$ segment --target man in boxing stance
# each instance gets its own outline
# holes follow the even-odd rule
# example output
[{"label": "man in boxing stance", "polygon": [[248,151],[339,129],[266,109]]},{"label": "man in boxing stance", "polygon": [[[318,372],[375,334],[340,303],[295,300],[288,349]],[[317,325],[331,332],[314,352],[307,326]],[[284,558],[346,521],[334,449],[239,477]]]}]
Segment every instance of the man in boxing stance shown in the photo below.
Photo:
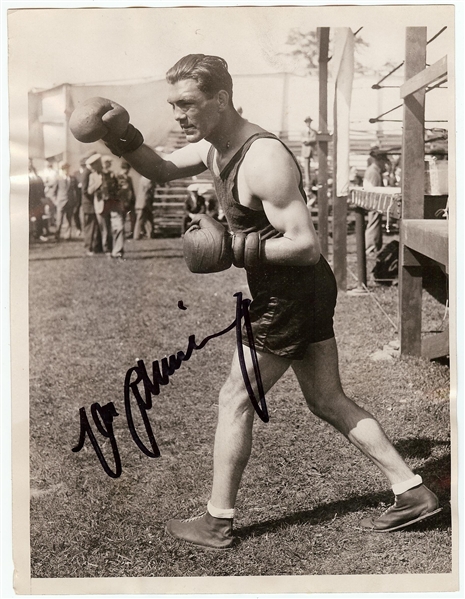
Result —
[{"label": "man in boxing stance", "polygon": [[[395,495],[395,503],[378,518],[361,520],[361,526],[372,531],[392,531],[417,522],[439,511],[437,498],[408,467],[390,442],[374,417],[344,395],[339,376],[337,351],[333,328],[333,316],[337,293],[333,273],[320,251],[318,239],[306,205],[301,173],[295,158],[278,138],[239,116],[232,103],[232,81],[223,58],[198,54],[185,56],[168,71],[169,94],[168,100],[189,144],[170,154],[157,153],[144,144],[142,134],[130,124],[128,113],[116,103],[100,98],[90,100],[72,115],[70,127],[80,141],[93,141],[102,138],[112,152],[123,157],[142,175],[159,183],[200,174],[208,168],[212,174],[217,195],[233,235],[207,215],[199,215],[184,237],[184,253],[189,267],[195,272],[215,272],[235,265],[246,269],[248,282],[253,300],[249,308],[258,363],[265,394],[278,381],[289,367],[293,369],[311,412],[331,424],[368,457],[388,479]],[[214,447],[213,486],[206,512],[199,517],[168,522],[167,531],[173,536],[195,544],[220,549],[233,544],[232,528],[236,498],[242,476],[251,452],[254,409],[249,398],[236,349],[228,379],[220,391],[218,421]],[[244,351],[249,380],[256,381],[250,352]]]}]

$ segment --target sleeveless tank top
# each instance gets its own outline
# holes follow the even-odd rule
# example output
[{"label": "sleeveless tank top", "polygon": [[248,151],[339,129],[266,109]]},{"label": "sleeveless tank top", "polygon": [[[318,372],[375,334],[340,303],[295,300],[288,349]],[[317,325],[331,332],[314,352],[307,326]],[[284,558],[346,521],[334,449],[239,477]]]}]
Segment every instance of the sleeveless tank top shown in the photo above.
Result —
[{"label": "sleeveless tank top", "polygon": [[[220,205],[224,211],[227,222],[232,232],[243,232],[247,234],[253,232],[259,232],[262,240],[283,236],[269,222],[264,211],[257,211],[240,204],[237,189],[237,176],[239,168],[247,152],[254,141],[261,138],[270,138],[278,140],[292,157],[301,173],[300,168],[293,154],[279,138],[268,132],[260,132],[249,137],[219,174],[215,174],[214,163],[215,148],[211,146],[207,158],[207,166],[212,174],[215,188]],[[306,197],[303,187],[302,176],[300,175],[299,189],[305,203]]]},{"label": "sleeveless tank top", "polygon": [[[219,174],[215,173],[214,162],[215,149],[212,145],[207,156],[207,166],[211,172],[219,203],[225,214],[226,219],[232,232],[243,232],[247,234],[253,232],[259,232],[262,240],[283,237],[281,233],[272,226],[263,210],[259,211],[251,209],[239,203],[237,187],[237,178],[238,170],[247,152],[254,141],[261,138],[270,138],[278,140],[291,155],[301,174],[300,168],[295,157],[286,145],[274,135],[268,132],[259,132],[249,137]],[[277,265],[261,265],[255,270],[247,272],[248,284],[253,297],[263,293],[267,295],[293,299],[314,296],[317,282],[332,276],[331,269],[322,255],[317,265],[301,266]],[[302,175],[300,175],[299,189],[305,203],[306,197],[303,186]]]}]

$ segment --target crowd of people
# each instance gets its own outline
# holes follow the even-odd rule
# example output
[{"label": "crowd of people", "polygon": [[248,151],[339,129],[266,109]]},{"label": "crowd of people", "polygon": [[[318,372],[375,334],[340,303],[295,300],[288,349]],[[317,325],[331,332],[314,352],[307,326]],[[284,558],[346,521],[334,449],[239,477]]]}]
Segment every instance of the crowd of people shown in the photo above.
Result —
[{"label": "crowd of people", "polygon": [[[125,240],[155,237],[155,226],[153,208],[156,187],[153,181],[141,175],[136,183],[131,175],[131,166],[123,160],[118,172],[114,172],[112,158],[95,153],[80,161],[79,169],[71,174],[69,164],[62,160],[56,167],[50,159],[39,175],[31,158],[29,162],[29,212],[31,241],[43,242],[52,241],[59,242],[65,239],[82,238],[86,256],[103,254],[116,259],[123,259]],[[207,214],[218,220],[225,219],[220,212],[215,192],[211,184],[198,183],[194,180],[187,188],[183,219],[180,230],[183,235],[195,214]]]}]

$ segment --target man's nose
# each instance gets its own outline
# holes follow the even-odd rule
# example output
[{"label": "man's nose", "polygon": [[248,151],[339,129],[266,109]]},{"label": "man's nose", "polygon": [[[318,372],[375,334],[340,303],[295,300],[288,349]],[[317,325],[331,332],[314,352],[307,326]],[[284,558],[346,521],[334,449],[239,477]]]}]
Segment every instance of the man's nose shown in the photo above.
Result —
[{"label": "man's nose", "polygon": [[180,108],[176,107],[174,107],[174,119],[179,122],[185,119],[185,114]]}]

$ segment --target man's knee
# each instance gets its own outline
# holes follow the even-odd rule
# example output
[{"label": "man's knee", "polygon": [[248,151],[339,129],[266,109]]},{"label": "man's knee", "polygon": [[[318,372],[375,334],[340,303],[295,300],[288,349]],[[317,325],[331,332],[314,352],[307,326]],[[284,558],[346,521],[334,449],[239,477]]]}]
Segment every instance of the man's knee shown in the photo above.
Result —
[{"label": "man's knee", "polygon": [[349,435],[350,431],[354,429],[360,421],[369,418],[373,418],[369,413],[341,392],[335,395],[328,397],[321,396],[313,401],[306,401],[311,412],[321,419],[330,424],[342,433],[346,437]]},{"label": "man's knee", "polygon": [[222,387],[219,394],[219,408],[223,414],[229,414],[230,417],[240,417],[244,415],[248,415],[254,410],[244,384],[243,380],[239,380],[231,374]]}]

